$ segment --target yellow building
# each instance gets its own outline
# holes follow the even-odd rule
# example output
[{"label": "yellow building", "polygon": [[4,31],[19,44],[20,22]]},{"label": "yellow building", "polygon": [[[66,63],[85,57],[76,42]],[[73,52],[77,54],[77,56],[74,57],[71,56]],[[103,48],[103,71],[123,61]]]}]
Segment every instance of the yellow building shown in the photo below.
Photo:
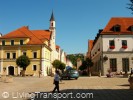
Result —
[{"label": "yellow building", "polygon": [[55,22],[53,14],[53,12],[50,21],[50,29],[48,30],[31,30],[26,26],[24,26],[18,29],[11,32],[0,37],[0,74],[3,74],[4,72],[8,75],[20,75],[20,73],[22,69],[18,66],[16,64],[16,58],[17,58],[22,55],[25,55],[29,57],[31,62],[29,66],[27,68],[25,74],[28,75],[38,75],[40,69],[41,71],[42,69],[42,73],[45,77],[46,76],[51,73],[52,66],[51,63],[53,58],[52,58],[54,54],[51,53],[55,50]]}]

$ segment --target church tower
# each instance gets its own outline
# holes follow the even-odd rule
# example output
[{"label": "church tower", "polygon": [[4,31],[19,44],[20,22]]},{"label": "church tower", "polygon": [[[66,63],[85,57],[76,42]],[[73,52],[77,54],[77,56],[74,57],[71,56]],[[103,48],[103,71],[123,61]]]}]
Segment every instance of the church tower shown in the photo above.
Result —
[{"label": "church tower", "polygon": [[56,33],[55,24],[55,20],[53,12],[52,12],[50,20],[50,25],[49,29],[52,33],[52,37],[51,38],[55,44]]},{"label": "church tower", "polygon": [[53,12],[52,12],[50,20],[50,28],[49,29],[50,31],[54,31],[55,29],[55,20]]},{"label": "church tower", "polygon": [[51,35],[50,44],[50,48],[52,49],[51,60],[54,61],[55,59],[56,45],[55,41],[56,39],[56,31],[55,24],[55,20],[53,12],[52,12],[50,20],[50,24],[49,31],[51,31]]}]

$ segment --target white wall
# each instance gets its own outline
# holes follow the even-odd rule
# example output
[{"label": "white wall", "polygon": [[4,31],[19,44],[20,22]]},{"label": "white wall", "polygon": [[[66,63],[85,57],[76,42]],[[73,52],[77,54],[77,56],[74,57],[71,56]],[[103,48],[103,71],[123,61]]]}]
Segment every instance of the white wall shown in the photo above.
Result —
[{"label": "white wall", "polygon": [[[131,35],[103,35],[103,51],[133,51],[133,43],[132,45],[133,41],[133,36]],[[115,49],[109,49],[109,40],[114,40],[115,42]],[[123,46],[121,44],[122,40],[127,40],[127,49],[122,49],[121,47]]]}]

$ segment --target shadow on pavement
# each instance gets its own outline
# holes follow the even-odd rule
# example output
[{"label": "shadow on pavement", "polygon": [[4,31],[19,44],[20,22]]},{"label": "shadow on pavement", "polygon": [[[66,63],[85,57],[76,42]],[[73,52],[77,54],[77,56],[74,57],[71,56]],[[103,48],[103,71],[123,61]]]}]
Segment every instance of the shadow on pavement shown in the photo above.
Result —
[{"label": "shadow on pavement", "polygon": [[53,93],[53,94],[50,92],[39,92],[34,94],[36,94],[35,98],[31,99],[27,99],[30,100],[133,100],[133,90],[127,89],[69,89],[65,90],[61,90],[61,93],[57,94],[59,93]]}]

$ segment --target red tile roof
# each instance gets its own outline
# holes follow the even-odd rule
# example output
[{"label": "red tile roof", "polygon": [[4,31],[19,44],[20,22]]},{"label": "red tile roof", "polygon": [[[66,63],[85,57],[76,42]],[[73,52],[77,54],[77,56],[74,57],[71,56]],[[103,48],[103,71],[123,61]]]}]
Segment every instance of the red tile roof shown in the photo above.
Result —
[{"label": "red tile roof", "polygon": [[[108,34],[112,33],[114,34],[125,33],[129,33],[129,31],[131,35],[132,34],[131,31],[128,30],[129,27],[133,25],[133,18],[129,17],[113,17],[113,19],[112,17],[106,26],[101,33],[101,34],[105,34],[110,33]],[[110,29],[114,26],[116,25],[120,25],[121,30],[119,31],[121,32],[115,32],[112,30]]]},{"label": "red tile roof", "polygon": [[93,44],[94,40],[89,40],[88,43],[88,48],[87,57],[91,58],[91,57],[90,53],[93,47]]},{"label": "red tile roof", "polygon": [[0,39],[4,39],[17,38],[28,38],[31,40],[26,44],[44,44],[44,40],[47,40],[45,39],[50,40],[51,34],[51,32],[47,30],[29,30],[28,27],[24,26],[20,28],[5,35],[1,37],[0,38]]},{"label": "red tile roof", "polygon": [[94,40],[89,40],[88,43],[88,48],[90,51],[93,47],[93,44]]},{"label": "red tile roof", "polygon": [[57,45],[56,44],[56,49],[59,49],[61,47]]}]

